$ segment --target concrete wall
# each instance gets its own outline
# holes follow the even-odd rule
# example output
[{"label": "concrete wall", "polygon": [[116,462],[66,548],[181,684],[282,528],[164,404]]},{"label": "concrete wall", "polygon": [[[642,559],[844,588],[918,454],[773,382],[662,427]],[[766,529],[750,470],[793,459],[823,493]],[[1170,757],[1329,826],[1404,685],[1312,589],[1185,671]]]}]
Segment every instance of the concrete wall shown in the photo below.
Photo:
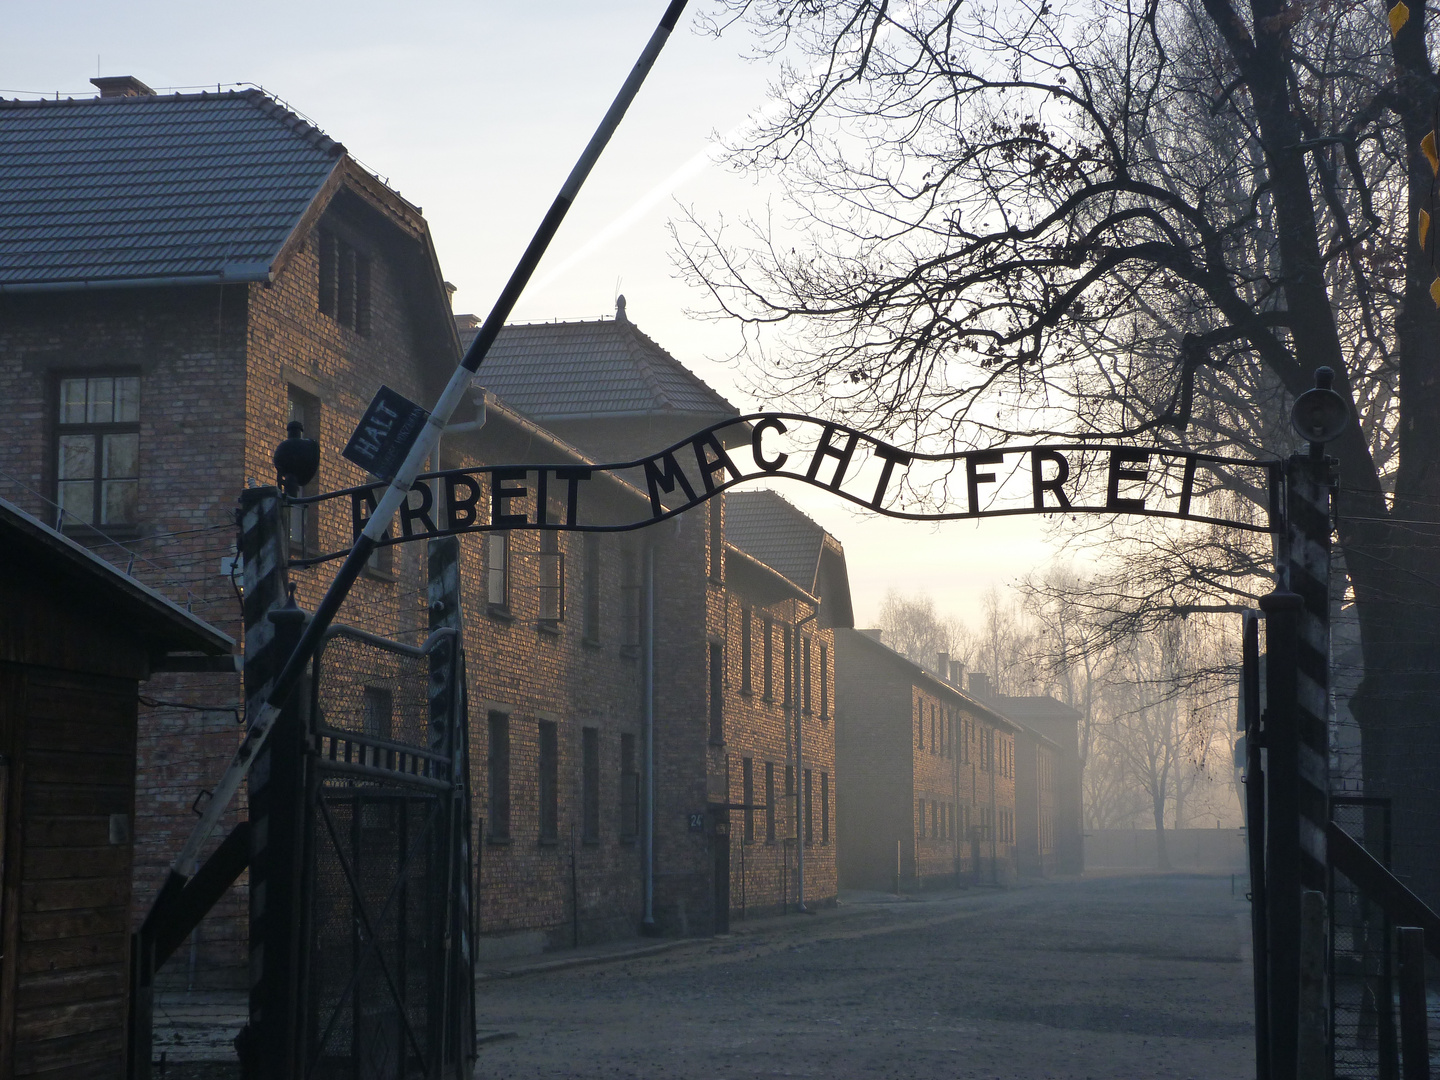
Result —
[{"label": "concrete wall", "polygon": [[[1166,843],[1171,866],[1175,869],[1242,873],[1246,871],[1246,842],[1244,829],[1197,829],[1167,830]],[[1154,869],[1158,867],[1155,830],[1088,830],[1085,835],[1085,863],[1089,869]]]}]

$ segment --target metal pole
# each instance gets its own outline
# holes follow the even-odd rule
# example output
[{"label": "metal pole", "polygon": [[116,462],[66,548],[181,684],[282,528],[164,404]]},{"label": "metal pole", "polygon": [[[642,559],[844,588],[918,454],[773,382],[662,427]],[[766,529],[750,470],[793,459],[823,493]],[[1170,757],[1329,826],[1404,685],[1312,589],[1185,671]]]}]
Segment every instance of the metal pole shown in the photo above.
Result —
[{"label": "metal pole", "polygon": [[1251,910],[1253,979],[1256,1024],[1255,1043],[1257,1080],[1269,1080],[1268,969],[1265,862],[1265,778],[1261,763],[1262,736],[1260,718],[1259,641],[1259,614],[1252,610],[1244,613],[1242,631],[1242,697],[1246,744],[1245,799]]},{"label": "metal pole", "polygon": [[805,847],[804,830],[806,822],[804,816],[805,804],[804,799],[805,777],[803,765],[803,724],[801,667],[803,663],[800,628],[798,623],[793,630],[792,654],[794,661],[792,665],[793,686],[792,699],[795,719],[796,775],[795,779],[797,867],[797,912],[806,913],[804,878],[804,861]]},{"label": "metal pole", "polygon": [[1430,1080],[1428,1041],[1428,1020],[1426,1004],[1424,929],[1416,927],[1398,927],[1397,932],[1400,960],[1399,979],[1400,1018],[1403,1080]]},{"label": "metal pole", "polygon": [[171,878],[185,880],[181,869],[193,863],[230,802],[338,610],[408,494],[414,480],[433,451],[444,428],[541,259],[601,152],[612,136],[679,19],[687,0],[672,0],[621,89],[557,195],[486,320],[447,384],[420,434],[337,573],[263,707],[254,716],[230,766],[171,869]]},{"label": "metal pole", "polygon": [[1265,732],[1266,766],[1265,869],[1267,972],[1266,981],[1271,1080],[1297,1080],[1297,1052],[1299,1008],[1301,893],[1298,795],[1298,742],[1295,709],[1297,620],[1302,604],[1299,595],[1276,591],[1260,599],[1266,618],[1266,695]]},{"label": "metal pole", "polygon": [[654,910],[655,815],[654,811],[655,769],[654,723],[655,719],[654,689],[655,679],[654,616],[654,542],[651,538],[643,546],[642,617],[642,644],[644,751],[644,805],[642,817],[644,854],[644,865],[642,933],[653,934],[657,932]]}]

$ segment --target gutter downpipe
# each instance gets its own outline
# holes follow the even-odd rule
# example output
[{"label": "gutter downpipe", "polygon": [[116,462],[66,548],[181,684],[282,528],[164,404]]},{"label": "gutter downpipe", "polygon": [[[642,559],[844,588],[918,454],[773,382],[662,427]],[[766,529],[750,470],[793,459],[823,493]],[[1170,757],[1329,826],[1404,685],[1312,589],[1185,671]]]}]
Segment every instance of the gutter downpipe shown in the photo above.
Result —
[{"label": "gutter downpipe", "polygon": [[811,914],[805,903],[804,855],[805,851],[804,829],[808,823],[802,813],[806,785],[803,764],[803,704],[802,693],[806,671],[802,641],[801,626],[818,617],[818,606],[811,614],[800,620],[794,626],[792,651],[794,684],[792,695],[796,725],[796,773],[795,796],[796,800],[797,880],[797,912]]},{"label": "gutter downpipe", "polygon": [[642,597],[642,678],[644,751],[643,870],[643,905],[642,934],[654,937],[658,932],[654,916],[654,841],[655,825],[654,802],[655,777],[654,722],[654,645],[654,572],[655,556],[653,539],[647,538],[643,548]]}]

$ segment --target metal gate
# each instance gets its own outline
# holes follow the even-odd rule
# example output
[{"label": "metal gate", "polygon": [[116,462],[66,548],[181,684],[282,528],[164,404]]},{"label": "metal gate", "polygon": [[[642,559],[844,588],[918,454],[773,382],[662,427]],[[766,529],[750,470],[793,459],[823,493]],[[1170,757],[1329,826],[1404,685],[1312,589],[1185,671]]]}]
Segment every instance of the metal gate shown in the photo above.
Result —
[{"label": "metal gate", "polygon": [[[1329,964],[1334,1080],[1399,1080],[1400,1062],[1395,1002],[1397,965],[1393,923],[1382,907],[1337,868],[1331,866],[1329,887],[1330,935]],[[1388,868],[1390,864],[1390,800],[1376,797],[1331,796],[1332,820]]]},{"label": "metal gate", "polygon": [[472,935],[468,847],[468,770],[462,650],[455,627],[438,629],[423,646],[410,646],[337,625],[329,630],[312,667],[312,752],[305,811],[305,957],[301,991],[306,1032],[303,1076],[326,1080],[403,1080],[466,1076],[473,1053],[473,988],[468,957]]}]

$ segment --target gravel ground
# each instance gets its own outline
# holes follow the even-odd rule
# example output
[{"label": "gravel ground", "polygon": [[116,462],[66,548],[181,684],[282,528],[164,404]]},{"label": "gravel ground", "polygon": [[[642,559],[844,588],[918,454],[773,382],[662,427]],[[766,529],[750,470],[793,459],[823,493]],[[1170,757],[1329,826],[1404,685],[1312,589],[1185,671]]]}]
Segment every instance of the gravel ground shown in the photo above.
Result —
[{"label": "gravel ground", "polygon": [[858,902],[814,919],[792,916],[657,956],[481,983],[478,1007],[480,1027],[516,1034],[480,1047],[477,1078],[653,1078],[709,1080],[756,1077],[1037,1078],[1104,1080],[1119,1078],[1222,1080],[1254,1076],[1247,904],[1232,897],[1229,877],[1148,875],[1097,878],[1003,891],[975,890],[923,902]]}]

